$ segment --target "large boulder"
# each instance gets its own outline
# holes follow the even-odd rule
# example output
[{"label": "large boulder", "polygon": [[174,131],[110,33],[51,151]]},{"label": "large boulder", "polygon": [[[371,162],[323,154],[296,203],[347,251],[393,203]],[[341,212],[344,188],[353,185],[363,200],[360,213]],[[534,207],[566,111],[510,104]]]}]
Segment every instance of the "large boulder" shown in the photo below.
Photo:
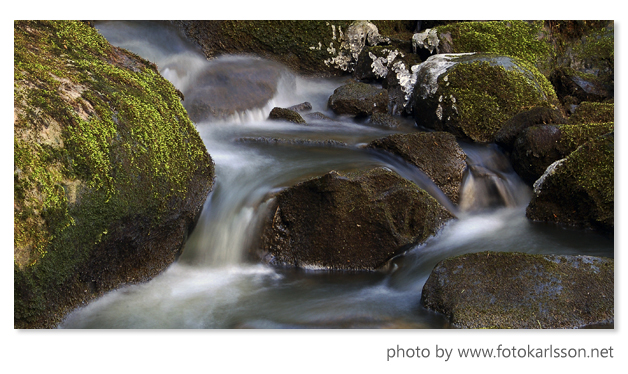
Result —
[{"label": "large boulder", "polygon": [[601,135],[614,131],[613,121],[608,123],[567,124],[557,125],[544,125],[528,127],[521,133],[514,143],[512,152],[510,157],[513,168],[524,181],[531,185],[541,176],[552,163],[567,156],[581,145]]},{"label": "large boulder", "polygon": [[415,89],[413,90],[412,105],[414,117],[418,125],[442,131],[451,132],[459,138],[479,142],[494,142],[496,134],[507,121],[517,114],[532,107],[539,106],[552,107],[559,103],[549,81],[533,66],[518,58],[489,54],[471,53],[469,54],[441,54],[430,57],[418,67]]},{"label": "large boulder", "polygon": [[551,164],[543,175],[534,184],[534,194],[526,212],[527,217],[535,221],[550,222],[584,228],[598,229],[612,234],[614,229],[614,134],[610,133],[596,138],[582,145],[568,156]]},{"label": "large boulder", "polygon": [[[293,20],[272,20],[268,21],[254,20],[247,21],[239,20],[235,21],[175,21],[188,37],[200,45],[205,55],[210,58],[225,54],[235,54],[250,53],[280,62],[301,73],[321,75],[338,75],[353,71],[362,48],[388,42],[388,39],[381,36],[376,25],[366,21],[336,21],[313,20],[309,21]],[[387,21],[382,21],[377,24],[386,25]]]},{"label": "large boulder", "polygon": [[580,328],[592,325],[614,323],[614,261],[607,258],[580,256],[535,255],[518,253],[479,252],[445,259],[435,267],[424,286],[421,299],[426,308],[445,314],[456,328],[515,328],[536,329],[559,328]]},{"label": "large boulder", "polygon": [[162,271],[177,258],[189,233],[194,226],[213,183],[214,167],[201,138],[180,102],[176,89],[159,75],[154,65],[125,50],[111,46],[96,30],[81,22],[39,22],[15,21],[14,30],[14,328],[53,328],[69,311],[87,301],[125,283],[146,280]]},{"label": "large boulder", "polygon": [[367,116],[376,113],[388,113],[388,94],[386,90],[365,83],[355,82],[346,84],[337,88],[328,100],[328,105],[336,114],[358,116]]},{"label": "large boulder", "polygon": [[389,259],[434,234],[445,222],[453,217],[448,211],[426,192],[388,169],[378,168],[344,175],[334,171],[323,176],[300,183],[277,194],[270,204],[268,216],[263,224],[262,234],[257,255],[269,264],[309,268],[344,269],[351,270],[373,270],[385,264]]},{"label": "large boulder", "polygon": [[460,197],[460,191],[464,172],[467,166],[466,161],[466,155],[457,142],[453,135],[443,132],[418,132],[409,134],[396,134],[383,138],[375,140],[368,144],[368,148],[385,150],[398,156],[423,171],[443,192],[454,204],[458,204]]}]

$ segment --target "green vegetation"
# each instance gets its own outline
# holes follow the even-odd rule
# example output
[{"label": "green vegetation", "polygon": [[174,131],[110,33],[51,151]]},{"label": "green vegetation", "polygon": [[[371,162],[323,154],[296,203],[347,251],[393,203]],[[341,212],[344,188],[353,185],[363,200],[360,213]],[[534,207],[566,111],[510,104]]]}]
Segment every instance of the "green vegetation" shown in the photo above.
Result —
[{"label": "green vegetation", "polygon": [[77,273],[97,244],[113,232],[117,222],[144,215],[153,218],[146,228],[158,227],[161,218],[182,204],[188,195],[191,179],[202,174],[211,188],[213,164],[197,132],[180,102],[175,88],[158,74],[154,65],[126,51],[113,47],[93,28],[81,22],[61,21],[15,21],[14,26],[14,207],[15,321],[17,327],[46,324],[60,317],[79,282]]}]

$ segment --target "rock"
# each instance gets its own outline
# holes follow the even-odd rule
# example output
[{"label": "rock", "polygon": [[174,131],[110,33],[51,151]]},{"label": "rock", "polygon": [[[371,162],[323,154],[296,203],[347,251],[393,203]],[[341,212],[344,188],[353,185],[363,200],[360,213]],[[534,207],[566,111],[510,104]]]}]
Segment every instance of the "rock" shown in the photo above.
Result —
[{"label": "rock", "polygon": [[426,29],[421,32],[413,34],[412,41],[413,52],[419,55],[422,60],[424,60],[428,58],[432,55],[440,53],[438,47],[440,43],[438,33],[435,29]]},{"label": "rock", "polygon": [[364,83],[350,83],[337,88],[328,100],[328,105],[336,114],[358,116],[367,116],[377,112],[383,113],[387,113],[388,105],[388,96],[387,91]]},{"label": "rock", "polygon": [[423,171],[443,192],[455,205],[459,202],[461,186],[464,172],[466,168],[466,155],[456,141],[453,135],[443,132],[418,132],[409,134],[396,134],[372,141],[367,147],[374,149],[381,149],[393,153]]},{"label": "rock", "polygon": [[276,138],[262,137],[243,137],[236,139],[237,142],[248,143],[261,144],[284,145],[312,146],[325,147],[346,147],[349,145],[347,143],[338,141],[332,139],[324,140],[300,139],[301,138],[293,139]]},{"label": "rock", "polygon": [[314,112],[310,113],[307,113],[303,116],[309,120],[315,120],[313,121],[319,120],[330,121],[334,121],[333,119],[320,112]]},{"label": "rock", "polygon": [[397,117],[389,114],[383,113],[374,113],[369,117],[368,124],[381,127],[390,128],[398,128],[402,125],[402,121]]},{"label": "rock", "polygon": [[285,109],[291,110],[297,112],[303,112],[308,111],[312,109],[312,107],[311,103],[307,102],[303,102],[303,103],[291,106]]},{"label": "rock", "polygon": [[270,204],[268,216],[262,226],[262,236],[257,255],[270,264],[296,267],[356,270],[374,270],[383,265],[391,258],[432,235],[448,220],[454,218],[437,201],[415,185],[387,169],[378,168],[344,175],[333,171],[321,177],[300,183],[279,193]]},{"label": "rock", "polygon": [[543,176],[534,183],[534,195],[525,213],[528,218],[535,221],[549,222],[584,228],[596,229],[613,234],[614,226],[614,134],[610,133],[596,138],[585,143],[567,157],[556,162],[549,166]]},{"label": "rock", "polygon": [[597,102],[613,98],[613,92],[608,90],[600,80],[596,76],[583,74],[569,68],[562,67],[557,69],[550,75],[549,79],[553,85],[560,100],[565,105],[565,97],[575,98],[577,102],[588,101]]},{"label": "rock", "polygon": [[412,104],[413,112],[417,125],[441,131],[451,132],[459,138],[479,142],[492,142],[503,124],[515,115],[531,107],[538,106],[551,107],[558,103],[554,92],[548,81],[532,66],[512,57],[487,54],[443,54],[433,56],[418,66],[416,85],[413,93]]},{"label": "rock", "polygon": [[271,111],[269,115],[268,119],[273,120],[284,120],[295,123],[300,124],[306,124],[306,122],[299,113],[293,110],[276,107],[274,107]]},{"label": "rock", "polygon": [[614,127],[613,123],[590,123],[588,124],[575,124],[531,126],[524,130],[516,140],[510,157],[513,168],[524,181],[531,185],[543,174],[548,166],[554,162],[567,156],[581,145],[590,140],[602,135],[613,131]]},{"label": "rock", "polygon": [[585,256],[534,255],[519,253],[479,252],[446,259],[435,267],[424,286],[421,299],[426,308],[442,313],[449,317],[454,326],[460,328],[513,328],[517,329],[580,328],[601,323],[614,323],[614,263],[613,259]]},{"label": "rock", "polygon": [[522,131],[531,126],[549,124],[565,124],[567,121],[559,110],[546,107],[536,107],[522,112],[521,112],[508,120],[496,134],[495,137],[495,141],[502,149],[508,153],[512,151],[514,143],[517,138],[522,132]]},{"label": "rock", "polygon": [[614,103],[609,103],[583,102],[578,105],[573,114],[569,118],[569,124],[579,124],[602,123],[614,122]]},{"label": "rock", "polygon": [[158,73],[155,65],[125,50],[111,46],[95,29],[82,22],[51,21],[15,21],[14,29],[14,328],[50,328],[56,326],[67,312],[100,295],[124,284],[149,280],[176,260],[195,224],[213,184],[214,165],[198,133],[182,105],[175,88]]},{"label": "rock", "polygon": [[208,65],[208,68],[197,77],[195,85],[186,94],[187,99],[184,103],[191,119],[196,122],[214,119],[224,119],[237,113],[253,109],[261,109],[275,96],[280,78],[288,78],[288,74],[284,74],[284,68],[274,62],[265,60],[235,57],[224,59],[219,59]]}]

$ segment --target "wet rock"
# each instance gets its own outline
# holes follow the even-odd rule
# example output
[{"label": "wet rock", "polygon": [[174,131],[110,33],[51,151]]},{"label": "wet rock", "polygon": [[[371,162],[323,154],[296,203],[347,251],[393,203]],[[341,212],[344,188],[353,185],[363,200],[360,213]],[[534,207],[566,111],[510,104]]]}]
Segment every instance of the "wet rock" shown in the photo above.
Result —
[{"label": "wet rock", "polygon": [[300,139],[301,138],[293,139],[276,138],[264,137],[243,137],[236,139],[237,142],[261,144],[282,145],[314,146],[325,147],[346,147],[349,145],[347,143],[338,141],[332,139],[324,140]]},{"label": "wet rock", "polygon": [[514,169],[521,178],[531,186],[545,171],[548,166],[554,162],[567,156],[581,145],[590,140],[607,133],[612,132],[614,127],[614,123],[590,123],[586,124],[571,124],[534,126],[526,128],[515,141],[510,158]]},{"label": "wet rock", "polygon": [[573,124],[606,123],[610,122],[614,122],[614,103],[581,102],[577,107],[574,112],[569,118],[569,123]]},{"label": "wet rock", "polygon": [[373,113],[368,120],[368,124],[388,128],[398,128],[402,125],[402,121],[398,117],[385,113]]},{"label": "wet rock", "polygon": [[367,148],[386,150],[398,156],[422,170],[443,192],[453,203],[458,204],[460,196],[460,190],[464,172],[466,168],[466,156],[453,135],[443,132],[419,132],[408,134],[397,134],[372,141]]},{"label": "wet rock", "polygon": [[312,109],[312,107],[311,103],[307,102],[303,102],[303,103],[291,106],[285,109],[291,110],[297,112],[303,112],[308,111]]},{"label": "wet rock", "polygon": [[111,46],[96,30],[81,22],[51,21],[15,21],[14,26],[15,59],[14,186],[14,328],[53,328],[71,310],[121,285],[149,280],[176,260],[197,220],[209,192],[213,188],[214,165],[196,129],[188,117],[172,84],[159,75],[154,65],[125,50]]},{"label": "wet rock", "polygon": [[426,29],[421,32],[413,34],[412,41],[413,52],[419,55],[422,60],[424,60],[428,58],[432,55],[439,53],[439,48],[440,41],[438,36],[438,32],[434,29]]},{"label": "wet rock", "polygon": [[307,113],[303,116],[309,120],[319,120],[330,121],[334,121],[333,119],[320,112],[314,112],[310,113]]},{"label": "wet rock", "polygon": [[421,299],[426,308],[442,313],[447,316],[456,328],[521,328],[526,329],[569,328],[580,328],[601,323],[614,323],[614,263],[613,259],[587,256],[534,255],[518,253],[479,252],[446,259],[435,267],[424,286]]},{"label": "wet rock", "polygon": [[549,81],[537,71],[537,69],[521,60],[515,58],[490,54],[441,54],[433,56],[418,66],[416,83],[412,99],[413,112],[417,125],[441,131],[452,132],[457,138],[480,142],[491,142],[495,140],[495,135],[508,120],[517,114],[531,107],[540,106],[551,107],[559,103]]},{"label": "wet rock", "polygon": [[415,185],[387,169],[377,168],[372,170],[343,174],[333,171],[321,177],[300,183],[279,193],[270,204],[269,213],[263,225],[262,236],[257,255],[270,264],[311,268],[359,270],[373,270],[385,264],[387,260],[402,252],[413,244],[422,242],[432,235],[448,220],[454,218],[437,201]]},{"label": "wet rock", "polygon": [[549,78],[555,89],[560,101],[565,103],[565,97],[575,98],[577,102],[588,101],[597,102],[613,98],[613,92],[608,90],[598,78],[592,75],[579,74],[572,69],[566,68],[559,68],[552,73]]},{"label": "wet rock", "polygon": [[495,142],[506,152],[511,152],[515,141],[522,131],[531,126],[549,124],[565,124],[567,121],[559,110],[546,107],[536,107],[529,110],[526,110],[509,119],[495,135]]},{"label": "wet rock", "polygon": [[204,72],[199,75],[193,88],[186,92],[186,100],[184,104],[192,121],[197,122],[214,119],[222,119],[246,110],[263,108],[276,93],[280,78],[287,75],[282,74],[283,68],[277,64],[270,61],[236,57],[228,58],[214,61]]},{"label": "wet rock", "polygon": [[363,116],[367,116],[377,112],[386,113],[388,106],[388,95],[387,91],[364,83],[350,83],[337,88],[328,100],[329,107],[337,114],[344,115]]},{"label": "wet rock", "polygon": [[306,122],[299,113],[293,110],[278,107],[274,107],[271,111],[269,115],[268,119],[273,120],[284,120],[295,123],[300,124],[306,124]]},{"label": "wet rock", "polygon": [[549,222],[584,228],[590,228],[612,233],[614,229],[614,134],[610,133],[596,138],[584,144],[565,158],[557,161],[548,167],[546,171],[534,184],[534,194],[526,212],[528,218],[535,221]]},{"label": "wet rock", "polygon": [[[382,43],[388,43],[390,39],[382,37],[379,33],[377,26],[370,22],[366,21],[355,21],[347,28],[345,33],[338,38],[341,42],[336,55],[326,60],[325,63],[329,66],[333,66],[343,71],[352,72],[355,68],[355,66],[359,59],[359,55],[366,46],[375,46]],[[336,52],[332,45],[330,52]]]}]

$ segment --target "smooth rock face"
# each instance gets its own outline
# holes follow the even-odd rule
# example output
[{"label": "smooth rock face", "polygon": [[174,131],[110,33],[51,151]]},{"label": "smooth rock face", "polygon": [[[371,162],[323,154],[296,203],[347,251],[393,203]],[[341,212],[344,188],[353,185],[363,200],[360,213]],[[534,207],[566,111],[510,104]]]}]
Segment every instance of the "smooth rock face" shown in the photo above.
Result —
[{"label": "smooth rock face", "polygon": [[434,55],[418,66],[415,89],[413,90],[412,105],[414,117],[418,125],[437,130],[451,132],[459,138],[479,142],[494,142],[496,134],[506,122],[515,115],[533,106],[543,106],[550,107],[559,103],[549,82],[535,67],[515,58],[490,54],[474,53],[470,54],[456,54]]},{"label": "smooth rock face", "polygon": [[269,215],[263,225],[263,232],[257,255],[269,264],[310,268],[360,270],[373,270],[385,264],[387,260],[407,249],[410,245],[422,242],[437,231],[446,221],[454,217],[433,198],[413,184],[387,169],[378,168],[352,174],[343,174],[333,171],[321,177],[304,182],[280,192],[270,206]]},{"label": "smooth rock face", "polygon": [[419,132],[408,134],[397,134],[375,140],[369,144],[367,148],[381,149],[397,155],[426,173],[451,201],[455,204],[459,202],[461,186],[464,172],[467,166],[466,161],[466,155],[457,142],[453,135],[443,132]]},{"label": "smooth rock face", "polygon": [[480,252],[446,259],[435,267],[423,288],[422,302],[427,308],[444,314],[449,317],[454,326],[461,328],[520,328],[524,329],[569,328],[581,328],[589,325],[614,323],[614,259],[585,256],[534,255],[519,253]]},{"label": "smooth rock face", "polygon": [[356,116],[367,116],[377,112],[382,113],[387,113],[388,109],[388,95],[387,91],[364,83],[350,83],[337,88],[328,100],[329,107],[337,114],[343,115],[344,114]]},{"label": "smooth rock face", "polygon": [[583,228],[592,228],[612,233],[614,229],[614,134],[612,133],[597,138],[584,144],[564,159],[557,161],[548,168],[544,175],[534,183],[534,194],[526,212],[527,217],[535,221],[558,223]]}]

